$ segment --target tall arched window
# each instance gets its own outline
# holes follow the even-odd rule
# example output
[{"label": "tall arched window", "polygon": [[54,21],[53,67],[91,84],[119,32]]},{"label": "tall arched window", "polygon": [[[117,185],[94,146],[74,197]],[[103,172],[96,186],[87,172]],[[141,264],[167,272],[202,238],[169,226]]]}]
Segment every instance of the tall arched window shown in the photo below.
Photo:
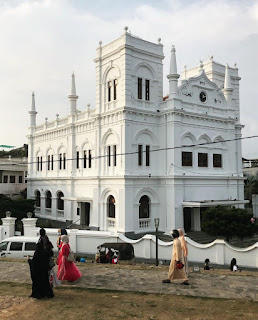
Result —
[{"label": "tall arched window", "polygon": [[141,197],[139,203],[140,203],[139,210],[139,219],[149,218],[150,217],[149,213],[150,205],[150,200],[148,196],[145,195]]},{"label": "tall arched window", "polygon": [[36,202],[35,203],[36,207],[41,207],[41,196],[40,191],[36,190],[35,193],[36,198]]},{"label": "tall arched window", "polygon": [[64,200],[62,199],[64,196],[64,194],[60,191],[59,193],[58,191],[57,198],[57,209],[60,210],[64,210]]},{"label": "tall arched window", "polygon": [[107,204],[108,216],[110,218],[115,218],[115,199],[111,194],[108,198]]},{"label": "tall arched window", "polygon": [[47,191],[46,194],[46,198],[45,207],[49,209],[50,208],[52,208],[52,195],[50,191]]}]

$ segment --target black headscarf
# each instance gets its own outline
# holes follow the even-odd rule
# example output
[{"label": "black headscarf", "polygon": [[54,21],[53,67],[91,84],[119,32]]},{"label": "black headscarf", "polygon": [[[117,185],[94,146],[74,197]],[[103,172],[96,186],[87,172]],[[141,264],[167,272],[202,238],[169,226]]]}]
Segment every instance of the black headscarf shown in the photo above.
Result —
[{"label": "black headscarf", "polygon": [[53,256],[53,246],[48,237],[46,234],[46,233],[45,229],[41,228],[40,231],[40,237],[38,243],[41,243],[43,247],[48,253],[51,256]]},{"label": "black headscarf", "polygon": [[176,229],[175,228],[172,232],[172,235],[174,239],[177,238],[179,238],[179,231]]}]

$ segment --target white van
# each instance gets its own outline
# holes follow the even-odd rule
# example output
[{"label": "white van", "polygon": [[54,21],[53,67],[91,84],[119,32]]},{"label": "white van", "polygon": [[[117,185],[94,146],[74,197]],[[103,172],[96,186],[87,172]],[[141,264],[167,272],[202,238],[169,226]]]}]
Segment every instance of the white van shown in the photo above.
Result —
[{"label": "white van", "polygon": [[0,244],[0,256],[1,258],[5,257],[12,258],[18,258],[20,259],[27,258],[27,256],[33,256],[36,249],[36,245],[39,239],[39,237],[29,237],[19,236],[15,236],[13,237],[7,238],[1,241]]}]

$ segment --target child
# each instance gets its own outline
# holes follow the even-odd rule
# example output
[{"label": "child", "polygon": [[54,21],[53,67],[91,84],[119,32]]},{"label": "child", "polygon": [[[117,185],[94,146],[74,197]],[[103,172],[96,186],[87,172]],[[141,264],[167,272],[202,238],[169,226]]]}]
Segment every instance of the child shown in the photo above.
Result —
[{"label": "child", "polygon": [[236,271],[240,271],[241,273],[241,269],[239,269],[235,258],[234,258],[231,260],[230,267],[229,266],[230,270],[236,272]]},{"label": "child", "polygon": [[212,270],[213,268],[213,267],[209,265],[210,261],[207,257],[204,262],[205,262],[204,269],[205,270]]}]

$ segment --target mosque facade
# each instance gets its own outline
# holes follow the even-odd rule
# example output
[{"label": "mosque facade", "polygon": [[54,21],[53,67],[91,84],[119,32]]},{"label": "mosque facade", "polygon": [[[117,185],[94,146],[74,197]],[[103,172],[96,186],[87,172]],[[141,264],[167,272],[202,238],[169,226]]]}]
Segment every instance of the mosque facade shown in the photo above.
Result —
[{"label": "mosque facade", "polygon": [[163,46],[159,39],[157,43],[148,42],[133,35],[126,30],[121,37],[106,45],[99,44],[95,60],[96,74],[96,102],[94,107],[88,105],[87,110],[81,110],[77,106],[78,97],[76,92],[75,75],[72,75],[71,92],[69,96],[70,112],[64,119],[57,115],[55,120],[36,125],[36,113],[35,98],[33,93],[28,139],[29,151],[29,163],[27,181],[28,197],[36,200],[35,214],[39,217],[62,221],[70,221],[75,224],[93,229],[125,233],[147,233],[155,230],[154,218],[160,218],[159,230],[166,232],[179,227],[189,230],[201,230],[201,212],[207,208],[219,205],[244,207],[244,180],[242,172],[241,133],[239,95],[239,84],[240,78],[236,66],[231,67],[218,63],[211,57],[193,69],[184,69],[180,77],[177,71],[176,50],[172,46],[170,60],[170,70],[166,70],[169,84],[169,94],[163,97]]}]

